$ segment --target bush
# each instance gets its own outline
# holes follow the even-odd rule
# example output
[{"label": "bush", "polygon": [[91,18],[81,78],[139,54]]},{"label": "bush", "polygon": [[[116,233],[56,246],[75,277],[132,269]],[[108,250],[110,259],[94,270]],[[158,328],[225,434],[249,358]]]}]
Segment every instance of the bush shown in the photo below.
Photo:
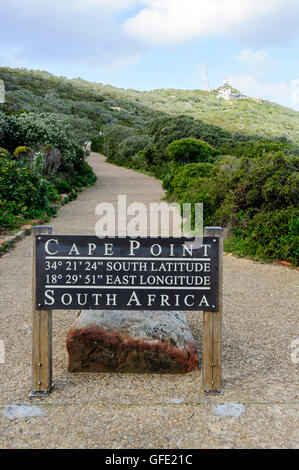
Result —
[{"label": "bush", "polygon": [[137,153],[142,150],[150,144],[150,140],[149,136],[145,135],[138,135],[138,134],[126,138],[119,143],[118,151],[117,162],[123,164],[130,163],[131,158]]},{"label": "bush", "polygon": [[80,169],[80,173],[78,170],[74,172],[74,176],[71,183],[73,187],[76,187],[81,188],[90,185],[94,184],[96,182],[97,178],[94,173],[92,167],[86,162],[85,162],[81,165]]},{"label": "bush", "polygon": [[60,177],[56,177],[53,182],[57,190],[60,194],[66,194],[70,192],[71,192],[72,188],[71,184],[64,180]]},{"label": "bush", "polygon": [[163,182],[163,188],[167,190],[167,196],[174,196],[177,200],[183,201],[186,192],[186,198],[191,190],[198,181],[201,181],[202,178],[209,177],[213,169],[213,165],[209,163],[193,163],[182,166],[176,164],[172,164],[169,173],[164,177]]},{"label": "bush", "polygon": [[13,155],[17,160],[21,160],[29,157],[30,153],[32,150],[30,147],[20,146],[16,148],[13,154]]},{"label": "bush", "polygon": [[24,113],[17,115],[5,116],[0,111],[0,146],[3,146],[12,152],[19,146],[30,147],[34,150],[38,151],[48,143],[61,152],[61,163],[60,170],[71,174],[76,163],[76,146],[71,141],[66,129],[61,124],[57,123],[57,116],[53,114],[42,114],[38,115],[33,113]]},{"label": "bush", "polygon": [[267,153],[281,151],[286,151],[292,148],[291,144],[290,144],[276,140],[260,140],[253,142],[239,142],[235,145],[231,145],[225,144],[218,148],[219,153],[226,154],[234,155],[240,157],[255,158],[253,157],[262,156]]},{"label": "bush", "polygon": [[119,147],[121,142],[127,138],[135,134],[134,130],[128,127],[122,125],[116,124],[112,124],[105,129],[104,144],[104,153],[110,161],[114,162],[118,157]]},{"label": "bush", "polygon": [[92,152],[103,153],[104,149],[104,136],[102,135],[97,135],[99,136],[94,136],[91,140],[91,150]]},{"label": "bush", "polygon": [[233,143],[235,138],[232,134],[218,127],[184,115],[178,116],[166,116],[155,118],[148,122],[146,128],[149,135],[153,137],[155,145],[159,151],[164,151],[171,142],[185,138],[193,138],[200,139],[215,147],[225,143]]},{"label": "bush", "polygon": [[10,158],[10,154],[9,151],[3,148],[0,148],[0,160],[3,159],[8,159]]},{"label": "bush", "polygon": [[214,152],[213,148],[208,144],[201,140],[196,139],[192,138],[185,138],[173,142],[169,144],[166,150],[171,160],[180,164],[185,164],[201,162],[203,163],[212,161]]},{"label": "bush", "polygon": [[221,225],[227,227],[230,233],[230,241],[227,246],[241,254],[248,254],[257,258],[267,260],[282,259],[298,264],[298,185],[299,181],[298,174],[299,157],[286,155],[282,152],[262,154],[253,158],[229,156],[225,156],[213,166],[208,164],[207,168],[194,165],[186,165],[179,168],[175,165],[164,182],[168,195],[182,202],[202,202],[204,206],[205,225]]},{"label": "bush", "polygon": [[[56,98],[55,93],[47,95],[47,99],[39,101],[38,110],[47,108],[44,101],[52,104],[47,111],[55,107],[57,114],[45,112],[38,114],[30,111],[35,108],[32,102],[32,93],[22,95],[28,104],[27,110],[14,109],[13,103],[5,108],[9,115],[0,110],[0,230],[16,227],[27,218],[43,217],[56,211],[52,203],[60,198],[59,193],[67,193],[95,182],[96,178],[91,167],[85,161],[85,156],[82,147],[87,138],[96,132],[95,128],[86,117],[70,116],[64,115],[64,106]],[[36,89],[40,93],[40,82]],[[42,88],[42,95],[44,99],[45,90]]]},{"label": "bush", "polygon": [[50,201],[60,198],[53,184],[37,175],[31,169],[20,162],[7,160],[6,161],[0,160],[0,185],[1,217],[0,225],[6,226],[6,221],[10,215],[28,217],[33,217],[41,210],[47,211],[50,207]]},{"label": "bush", "polygon": [[299,240],[298,236],[299,228],[299,209],[290,207],[288,208],[275,211],[257,213],[244,229],[235,230],[233,234],[225,244],[225,249],[241,256],[248,255],[255,259],[268,261],[279,260],[286,260],[298,266],[299,252]]},{"label": "bush", "polygon": [[83,148],[80,147],[76,145],[74,145],[74,149],[75,155],[73,166],[75,171],[80,171],[84,168],[85,158],[85,154]]},{"label": "bush", "polygon": [[240,159],[232,157],[226,157],[220,161],[216,168],[216,173],[213,179],[213,189],[211,189],[222,203],[221,207],[217,209],[216,215],[222,223],[229,219],[236,221],[235,215],[242,211],[250,211],[252,215],[261,210],[273,210],[295,206],[297,202],[298,180],[298,174],[297,170],[298,166],[299,158],[294,156],[287,156],[282,152],[272,153],[250,159],[244,157]]}]

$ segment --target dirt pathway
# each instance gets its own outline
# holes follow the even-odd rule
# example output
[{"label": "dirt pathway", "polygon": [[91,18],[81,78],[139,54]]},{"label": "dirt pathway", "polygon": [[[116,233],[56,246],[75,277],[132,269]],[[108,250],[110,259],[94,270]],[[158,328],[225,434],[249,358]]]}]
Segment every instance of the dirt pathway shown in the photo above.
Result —
[{"label": "dirt pathway", "polygon": [[[260,264],[225,255],[223,356],[224,364],[224,395],[213,397],[202,392],[200,371],[182,376],[171,375],[91,374],[72,375],[67,373],[66,334],[75,316],[75,312],[53,312],[53,353],[55,390],[47,399],[33,401],[46,416],[10,421],[4,414],[6,404],[33,404],[29,399],[31,358],[31,241],[29,237],[18,243],[14,251],[0,259],[0,341],[4,342],[6,354],[5,363],[0,366],[0,447],[59,448],[95,447],[104,448],[176,448],[247,447],[298,447],[298,365],[290,344],[299,337],[296,318],[298,301],[298,272],[280,266]],[[148,203],[159,200],[163,195],[160,182],[148,176],[108,164],[98,154],[92,154],[90,161],[98,176],[97,184],[83,192],[78,199],[63,207],[51,224],[56,234],[82,234],[93,233],[97,218],[93,213],[98,202],[116,202],[118,194],[126,194],[129,202],[133,200]],[[245,411],[240,418],[216,416],[213,405],[227,402],[239,402],[245,406]],[[193,312],[186,315],[201,349],[202,317]],[[172,399],[181,399],[181,404],[172,403]]]}]

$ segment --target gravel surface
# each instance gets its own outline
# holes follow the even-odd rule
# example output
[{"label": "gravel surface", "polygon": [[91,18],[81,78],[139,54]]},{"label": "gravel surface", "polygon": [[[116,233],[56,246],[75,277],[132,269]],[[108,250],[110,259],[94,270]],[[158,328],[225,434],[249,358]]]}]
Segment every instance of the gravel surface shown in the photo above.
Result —
[{"label": "gravel surface", "polygon": [[[121,374],[68,374],[67,369],[66,334],[77,313],[72,311],[53,311],[53,358],[55,387],[53,393],[46,399],[29,399],[31,366],[31,238],[27,237],[16,245],[16,249],[0,258],[0,339],[5,345],[5,363],[0,365],[0,448],[7,448],[264,448],[298,448],[298,364],[291,343],[299,337],[297,317],[298,311],[298,271],[277,265],[265,265],[227,255],[224,259],[223,378],[224,395],[205,395],[201,386],[201,372],[197,371],[185,375]],[[117,194],[127,194],[129,201],[158,202],[164,194],[160,182],[148,176],[108,164],[98,154],[92,154],[89,160],[98,175],[97,185],[83,192],[78,199],[63,207],[51,223],[55,234],[92,234],[97,218],[93,213],[98,202],[117,202]],[[45,416],[28,417],[11,420],[5,414],[6,406],[15,404],[39,406]],[[187,318],[200,350],[202,337],[202,315],[196,312],[187,312]],[[243,404],[245,410],[239,417],[218,416],[213,408],[217,405]]]}]

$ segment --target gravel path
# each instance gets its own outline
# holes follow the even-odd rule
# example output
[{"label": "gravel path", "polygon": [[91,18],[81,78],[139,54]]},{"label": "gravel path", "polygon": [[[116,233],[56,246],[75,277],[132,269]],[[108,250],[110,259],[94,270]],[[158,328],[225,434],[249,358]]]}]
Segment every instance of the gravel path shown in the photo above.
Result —
[{"label": "gravel path", "polygon": [[[0,259],[0,341],[4,341],[6,353],[5,363],[0,366],[0,448],[181,448],[298,448],[298,365],[291,361],[292,342],[299,338],[296,316],[298,301],[298,272],[278,265],[264,265],[227,255],[224,260],[224,308],[223,359],[224,395],[206,396],[201,387],[200,371],[185,375],[85,374],[67,374],[66,333],[75,317],[75,311],[53,312],[53,355],[55,390],[47,399],[29,400],[31,357],[31,241],[28,237],[16,245],[15,250]],[[148,176],[105,163],[104,158],[93,153],[89,160],[98,175],[97,185],[83,192],[78,199],[63,207],[51,223],[55,233],[92,234],[97,218],[93,213],[98,202],[117,202],[117,194],[127,194],[129,202],[134,200],[148,203],[160,200],[163,195],[160,182]],[[45,415],[14,420],[10,420],[5,413],[6,406],[11,404],[38,405]],[[245,411],[239,418],[217,416],[213,405],[236,402],[245,405]],[[201,349],[202,319],[200,314],[191,312],[186,314],[194,335]],[[177,404],[173,399],[182,399]]]}]

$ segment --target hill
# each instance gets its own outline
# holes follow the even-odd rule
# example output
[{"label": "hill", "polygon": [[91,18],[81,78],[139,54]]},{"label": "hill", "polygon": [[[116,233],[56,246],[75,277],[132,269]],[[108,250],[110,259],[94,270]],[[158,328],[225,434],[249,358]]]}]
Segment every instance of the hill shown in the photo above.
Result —
[{"label": "hill", "polygon": [[5,113],[16,112],[23,110],[35,112],[53,112],[61,116],[67,115],[72,118],[74,129],[87,138],[91,133],[107,123],[119,123],[139,128],[144,128],[146,122],[159,114],[178,115],[185,115],[210,124],[217,125],[230,132],[234,133],[238,132],[265,137],[279,137],[283,136],[294,142],[299,142],[299,112],[268,101],[261,101],[250,99],[227,101],[217,98],[218,91],[163,89],[142,92],[130,89],[126,90],[107,85],[88,82],[81,79],[74,79],[70,80],[63,77],[57,77],[44,71],[28,71],[24,69],[12,69],[1,67],[0,72],[0,79],[4,80],[6,91],[6,102],[4,107]]},{"label": "hill", "polygon": [[217,125],[230,132],[242,132],[246,134],[255,134],[265,137],[284,136],[293,141],[299,142],[299,112],[268,101],[257,102],[249,98],[244,100],[228,101],[217,98],[218,94],[217,90],[213,91],[189,90],[180,90],[170,89],[168,90],[158,90],[142,93],[143,103],[148,106],[152,103],[151,105],[154,110],[163,111],[170,114],[184,114],[211,124]]}]

